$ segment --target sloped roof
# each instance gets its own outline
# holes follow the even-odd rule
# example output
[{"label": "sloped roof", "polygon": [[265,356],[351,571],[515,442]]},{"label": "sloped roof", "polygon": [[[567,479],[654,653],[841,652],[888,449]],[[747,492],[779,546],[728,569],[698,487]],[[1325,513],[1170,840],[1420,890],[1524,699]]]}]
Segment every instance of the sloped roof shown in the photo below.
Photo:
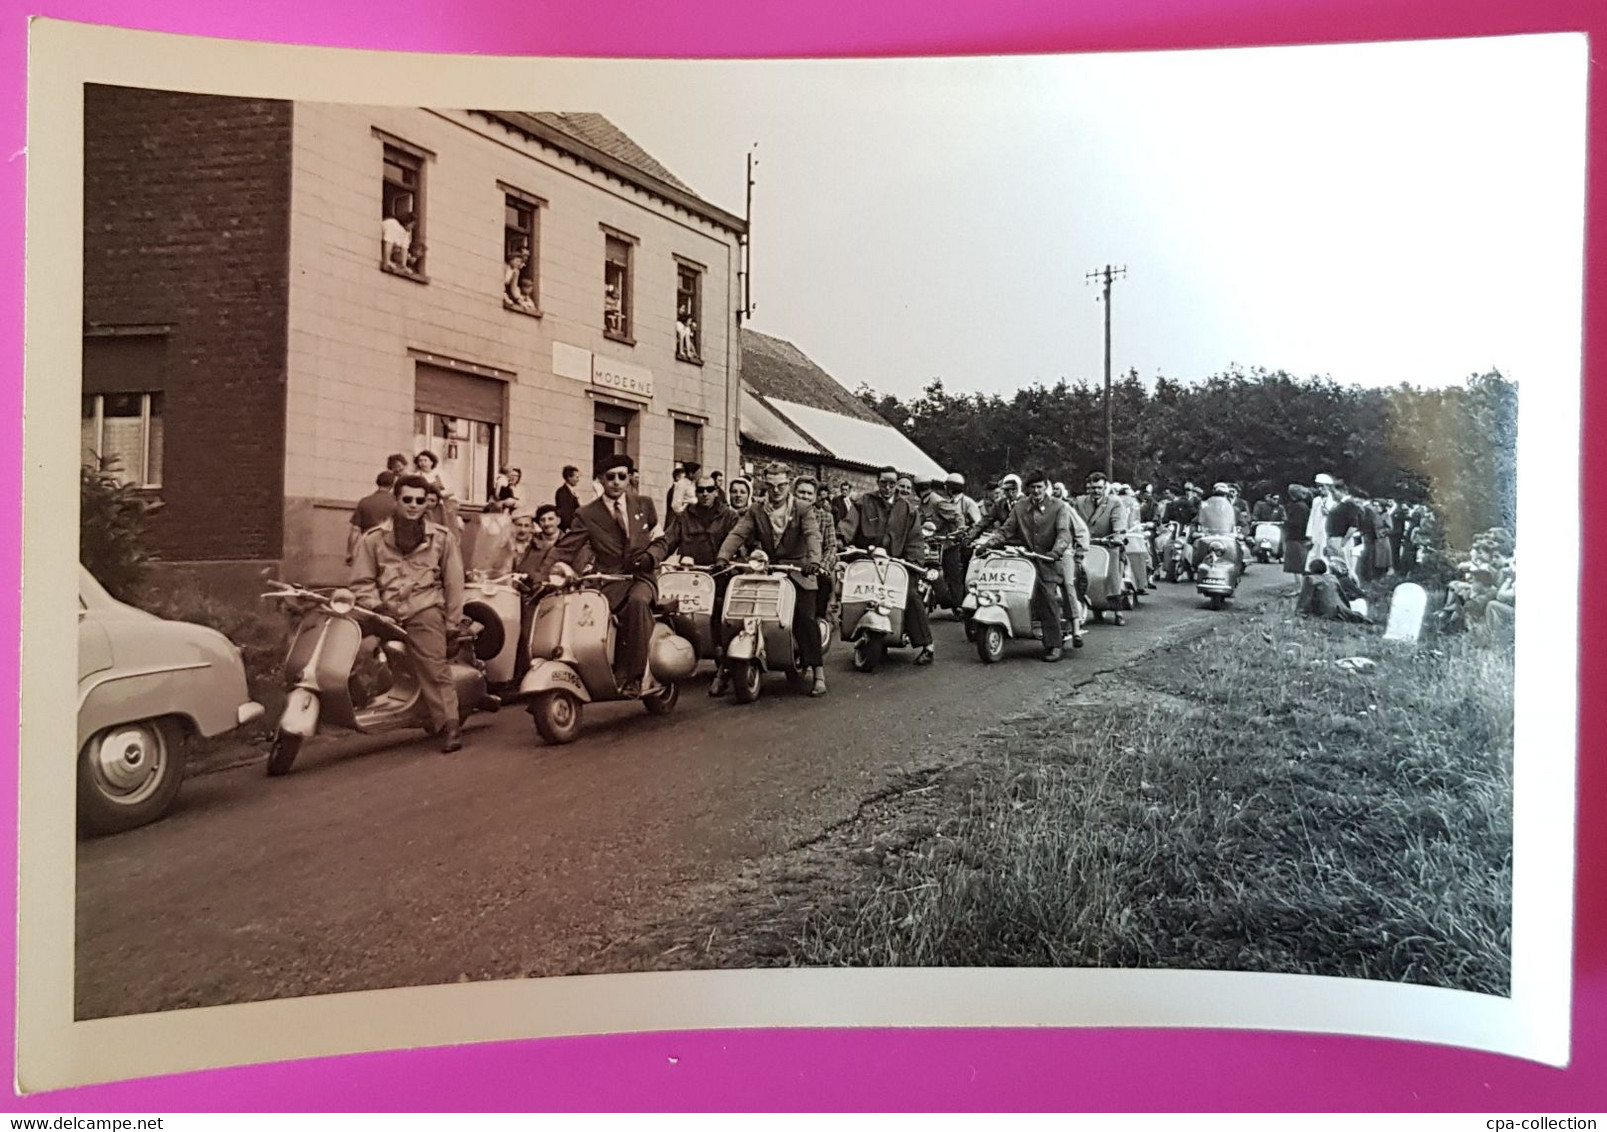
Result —
[{"label": "sloped roof", "polygon": [[832,455],[796,429],[775,411],[761,398],[744,385],[740,397],[740,433],[743,438],[757,444],[815,457]]},{"label": "sloped roof", "polygon": [[742,378],[754,391],[767,399],[779,399],[831,412],[862,421],[885,424],[884,420],[790,342],[756,332],[744,327],[741,332]]},{"label": "sloped roof", "polygon": [[747,233],[747,221],[704,200],[602,114],[592,112],[510,111],[479,109],[472,111],[544,145],[550,146],[738,235]]},{"label": "sloped roof", "polygon": [[600,151],[616,158],[636,169],[686,192],[694,192],[602,114],[591,112],[543,112],[531,112],[531,116]]},{"label": "sloped roof", "polygon": [[867,421],[831,411],[771,397],[769,406],[840,462],[871,468],[890,466],[921,477],[942,477],[947,471],[894,427],[879,418],[874,421]]}]

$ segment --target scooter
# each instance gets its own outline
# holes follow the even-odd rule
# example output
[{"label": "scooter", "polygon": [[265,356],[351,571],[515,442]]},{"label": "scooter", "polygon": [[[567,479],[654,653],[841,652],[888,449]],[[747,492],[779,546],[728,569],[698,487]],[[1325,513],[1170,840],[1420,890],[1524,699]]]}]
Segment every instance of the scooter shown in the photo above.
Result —
[{"label": "scooter", "polygon": [[1160,525],[1156,533],[1156,572],[1168,582],[1176,583],[1184,573],[1192,572],[1192,558],[1184,525],[1175,520]]},{"label": "scooter", "polygon": [[1208,598],[1211,609],[1220,610],[1232,596],[1240,580],[1242,548],[1232,534],[1202,534],[1199,541],[1202,545],[1203,557],[1196,569],[1196,590]]},{"label": "scooter", "polygon": [[[745,704],[757,701],[762,690],[762,673],[779,669],[786,672],[789,685],[796,691],[804,691],[798,647],[791,629],[800,592],[789,576],[803,573],[800,567],[772,562],[763,551],[755,551],[747,561],[734,564],[735,573],[727,587],[721,621],[730,635],[724,649],[724,662],[736,702]],[[831,626],[821,619],[822,656],[829,649]]]},{"label": "scooter", "polygon": [[632,575],[591,573],[580,575],[561,561],[538,601],[529,638],[531,665],[520,686],[521,695],[529,697],[529,709],[538,733],[549,743],[566,744],[579,737],[584,703],[638,699],[651,714],[666,715],[673,709],[679,697],[679,681],[692,675],[698,661],[693,643],[676,633],[662,613],[655,617],[639,696],[622,696],[612,669],[617,632],[608,597],[600,589],[608,582],[634,580]]},{"label": "scooter", "polygon": [[520,639],[522,598],[515,580],[521,576],[511,573],[493,576],[485,572],[473,571],[466,578],[464,616],[480,626],[474,645],[475,657],[483,663],[487,684],[500,693],[516,691],[513,684],[519,649],[525,645]]},{"label": "scooter", "polygon": [[1133,582],[1132,601],[1135,608],[1140,598],[1150,588],[1151,568],[1150,545],[1153,523],[1143,523],[1130,528],[1126,534],[1125,557]]},{"label": "scooter", "polygon": [[996,663],[1003,658],[1007,639],[1041,639],[1041,629],[1032,619],[1031,604],[1038,576],[1034,561],[1053,562],[1049,556],[1014,546],[976,551],[967,579],[968,591],[962,602],[968,637],[974,641],[979,659],[986,664]]},{"label": "scooter", "polygon": [[720,652],[716,621],[717,572],[710,567],[697,565],[689,556],[669,559],[661,566],[657,578],[660,605],[664,607],[674,631],[692,643],[698,660],[718,658]]},{"label": "scooter", "polygon": [[1131,568],[1125,561],[1123,540],[1116,538],[1094,538],[1085,556],[1084,567],[1088,577],[1088,604],[1094,623],[1101,623],[1105,612],[1111,612],[1113,623],[1119,626],[1126,624],[1122,613],[1135,607],[1136,585]]},{"label": "scooter", "polygon": [[1283,532],[1281,522],[1263,521],[1256,524],[1254,530],[1254,553],[1257,561],[1265,563],[1281,557],[1283,550]]},{"label": "scooter", "polygon": [[[363,735],[430,725],[408,634],[402,624],[385,615],[358,607],[350,589],[317,590],[272,580],[263,600],[282,600],[302,616],[290,644],[284,670],[288,696],[271,744],[266,773],[278,777],[290,771],[305,740],[324,727],[347,728]],[[484,666],[473,654],[475,632],[448,638],[450,675],[457,694],[459,724],[475,711],[496,712],[502,701],[487,691]]]},{"label": "scooter", "polygon": [[930,578],[933,570],[938,574],[924,589],[926,607],[930,615],[940,607],[958,612],[964,594],[950,594],[947,582],[947,577],[943,570],[943,560],[947,551],[963,541],[965,532],[954,532],[944,535],[936,535],[934,526],[928,522],[925,534],[925,552],[923,566],[926,577]]},{"label": "scooter", "polygon": [[904,629],[904,611],[912,578],[929,585],[931,572],[906,561],[891,557],[883,547],[869,552],[851,548],[839,554],[840,632],[842,641],[853,642],[853,666],[856,671],[873,672],[885,660],[888,648],[909,646],[909,641]]}]

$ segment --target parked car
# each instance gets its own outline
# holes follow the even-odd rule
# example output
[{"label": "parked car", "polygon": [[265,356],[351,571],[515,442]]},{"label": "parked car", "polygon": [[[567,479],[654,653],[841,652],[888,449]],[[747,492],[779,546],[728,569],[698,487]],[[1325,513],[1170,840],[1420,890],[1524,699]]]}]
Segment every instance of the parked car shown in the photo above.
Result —
[{"label": "parked car", "polygon": [[196,624],[166,620],[114,599],[82,565],[79,574],[77,811],[81,831],[104,834],[130,829],[162,817],[173,801],[185,776],[185,742],[194,736],[212,737],[260,719],[266,709],[250,699],[240,652],[223,634]]}]

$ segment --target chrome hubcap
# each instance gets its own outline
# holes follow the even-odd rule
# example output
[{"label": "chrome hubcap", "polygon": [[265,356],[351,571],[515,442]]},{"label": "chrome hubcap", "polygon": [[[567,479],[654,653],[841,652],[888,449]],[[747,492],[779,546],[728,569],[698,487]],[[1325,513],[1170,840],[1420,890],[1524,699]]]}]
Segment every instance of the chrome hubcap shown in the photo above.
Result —
[{"label": "chrome hubcap", "polygon": [[92,765],[97,782],[106,796],[120,803],[135,804],[151,794],[159,784],[165,767],[165,748],[160,735],[154,729],[144,726],[128,726],[113,729],[105,733],[96,741],[93,751]]}]

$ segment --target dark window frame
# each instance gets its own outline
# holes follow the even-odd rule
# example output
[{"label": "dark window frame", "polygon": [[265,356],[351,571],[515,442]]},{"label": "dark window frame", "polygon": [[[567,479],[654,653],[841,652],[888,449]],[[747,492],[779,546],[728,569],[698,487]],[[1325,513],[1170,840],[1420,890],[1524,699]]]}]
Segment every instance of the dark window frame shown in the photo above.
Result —
[{"label": "dark window frame", "polygon": [[[603,327],[606,338],[631,346],[635,346],[633,309],[634,305],[634,284],[635,250],[639,242],[636,237],[604,224],[599,226],[604,235],[604,290]],[[616,264],[620,265],[619,294],[616,305],[611,301],[608,289],[611,284],[610,273]]]},{"label": "dark window frame", "polygon": [[[544,199],[499,180],[497,184],[504,197],[504,236],[503,253],[504,281],[501,293],[504,308],[512,312],[536,318],[542,317],[540,260],[542,211],[548,204]],[[505,271],[508,261],[512,256],[516,239],[522,239],[526,246],[527,260],[519,275],[519,283],[529,280],[533,307],[527,307],[512,299],[507,292]],[[525,213],[529,219],[529,229],[520,229],[509,223],[509,213]]]},{"label": "dark window frame", "polygon": [[[428,283],[427,258],[428,165],[436,156],[428,150],[374,127],[372,133],[382,144],[381,222],[395,215],[397,197],[405,195],[411,196],[411,213],[414,219],[407,266],[398,265],[387,257],[382,243],[380,268],[383,272],[421,283]],[[392,178],[392,166],[404,172],[402,179]],[[410,171],[413,175],[413,183],[409,185],[405,175]]]},{"label": "dark window frame", "polygon": [[[674,258],[676,269],[676,307],[675,314],[676,332],[675,355],[678,361],[697,366],[703,366],[703,346],[702,285],[706,270],[704,266],[676,254]],[[683,309],[683,298],[690,294],[691,354],[685,352],[680,331]],[[683,289],[683,282],[689,276],[693,284],[689,291]]]}]

